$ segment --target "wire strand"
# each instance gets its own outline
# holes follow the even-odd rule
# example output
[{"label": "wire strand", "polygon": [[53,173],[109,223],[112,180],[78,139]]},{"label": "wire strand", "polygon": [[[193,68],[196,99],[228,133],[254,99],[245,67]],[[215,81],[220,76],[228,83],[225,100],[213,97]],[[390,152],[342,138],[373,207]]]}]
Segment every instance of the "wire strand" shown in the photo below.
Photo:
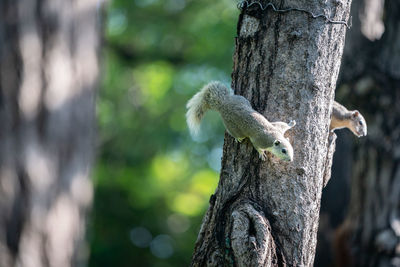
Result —
[{"label": "wire strand", "polygon": [[324,14],[317,14],[317,15],[312,12],[305,9],[299,8],[294,8],[280,9],[276,8],[274,4],[271,2],[267,3],[264,7],[261,2],[257,1],[256,1],[249,3],[249,1],[245,0],[238,3],[237,6],[241,11],[254,5],[258,5],[262,11],[266,10],[270,6],[274,12],[282,13],[286,13],[292,11],[298,11],[306,13],[315,19],[319,18],[323,18],[326,22],[327,23],[336,24],[340,24],[344,25],[349,29],[351,28],[352,24],[352,17],[350,17],[350,23],[346,22],[347,21],[334,20],[330,17]]}]

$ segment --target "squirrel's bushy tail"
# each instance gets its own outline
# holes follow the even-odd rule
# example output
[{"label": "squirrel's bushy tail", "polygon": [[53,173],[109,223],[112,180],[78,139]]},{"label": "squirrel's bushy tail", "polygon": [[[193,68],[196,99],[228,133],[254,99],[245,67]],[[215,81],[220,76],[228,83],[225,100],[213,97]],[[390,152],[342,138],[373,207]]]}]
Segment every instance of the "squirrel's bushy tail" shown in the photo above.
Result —
[{"label": "squirrel's bushy tail", "polygon": [[233,93],[231,89],[227,87],[222,83],[217,81],[213,81],[206,85],[188,101],[187,106],[187,111],[186,115],[187,123],[191,133],[195,135],[199,132],[200,124],[201,120],[208,109],[213,109],[217,110],[221,106],[224,99],[227,95],[231,95]]}]

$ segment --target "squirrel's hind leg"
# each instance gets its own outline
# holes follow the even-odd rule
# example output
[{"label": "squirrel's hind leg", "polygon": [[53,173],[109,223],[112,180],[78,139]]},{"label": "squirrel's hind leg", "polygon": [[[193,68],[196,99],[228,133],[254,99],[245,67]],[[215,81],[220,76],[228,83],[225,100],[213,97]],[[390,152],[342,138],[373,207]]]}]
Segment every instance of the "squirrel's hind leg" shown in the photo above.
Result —
[{"label": "squirrel's hind leg", "polygon": [[241,143],[246,137],[240,130],[236,125],[232,124],[232,126],[230,123],[229,128],[227,125],[224,120],[224,124],[227,131],[231,136],[235,138],[235,141]]}]

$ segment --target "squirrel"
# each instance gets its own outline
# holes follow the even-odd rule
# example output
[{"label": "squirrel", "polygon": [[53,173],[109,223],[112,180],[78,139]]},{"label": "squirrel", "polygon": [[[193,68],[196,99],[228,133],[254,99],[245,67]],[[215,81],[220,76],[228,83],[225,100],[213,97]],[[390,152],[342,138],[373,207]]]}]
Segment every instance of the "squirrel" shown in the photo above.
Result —
[{"label": "squirrel", "polygon": [[366,136],[367,134],[367,126],[366,122],[364,118],[358,110],[351,111],[347,110],[344,106],[335,101],[334,100],[333,104],[330,127],[330,131],[332,132],[337,129],[347,128],[353,132],[357,137]]},{"label": "squirrel", "polygon": [[234,137],[237,142],[242,142],[245,138],[249,138],[254,147],[258,152],[261,159],[266,161],[266,156],[265,152],[269,151],[280,159],[286,161],[293,161],[293,148],[289,141],[284,137],[284,133],[297,124],[293,119],[290,123],[280,122],[270,122],[262,115],[253,109],[249,101],[241,95],[234,95],[232,90],[220,82],[214,81],[206,85],[188,101],[187,106],[187,114],[186,112],[187,123],[192,134],[196,134],[200,127],[200,123],[206,111],[210,109],[219,112],[221,116],[226,129],[229,134]]}]

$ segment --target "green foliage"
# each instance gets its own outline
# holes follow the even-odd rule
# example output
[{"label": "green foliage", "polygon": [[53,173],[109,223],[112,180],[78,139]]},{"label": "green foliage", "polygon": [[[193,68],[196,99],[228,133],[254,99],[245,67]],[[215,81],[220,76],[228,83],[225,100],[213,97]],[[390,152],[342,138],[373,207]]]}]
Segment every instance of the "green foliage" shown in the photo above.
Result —
[{"label": "green foliage", "polygon": [[208,206],[208,201],[217,185],[224,130],[220,118],[213,112],[206,115],[201,135],[192,139],[187,129],[185,119],[185,103],[201,86],[212,80],[221,80],[229,84],[237,16],[236,2],[231,0],[212,1],[176,0],[115,0],[108,6],[106,26],[102,87],[97,105],[98,125],[98,156],[94,171],[95,199],[89,229],[91,251],[89,266],[188,266],[202,218]]}]

